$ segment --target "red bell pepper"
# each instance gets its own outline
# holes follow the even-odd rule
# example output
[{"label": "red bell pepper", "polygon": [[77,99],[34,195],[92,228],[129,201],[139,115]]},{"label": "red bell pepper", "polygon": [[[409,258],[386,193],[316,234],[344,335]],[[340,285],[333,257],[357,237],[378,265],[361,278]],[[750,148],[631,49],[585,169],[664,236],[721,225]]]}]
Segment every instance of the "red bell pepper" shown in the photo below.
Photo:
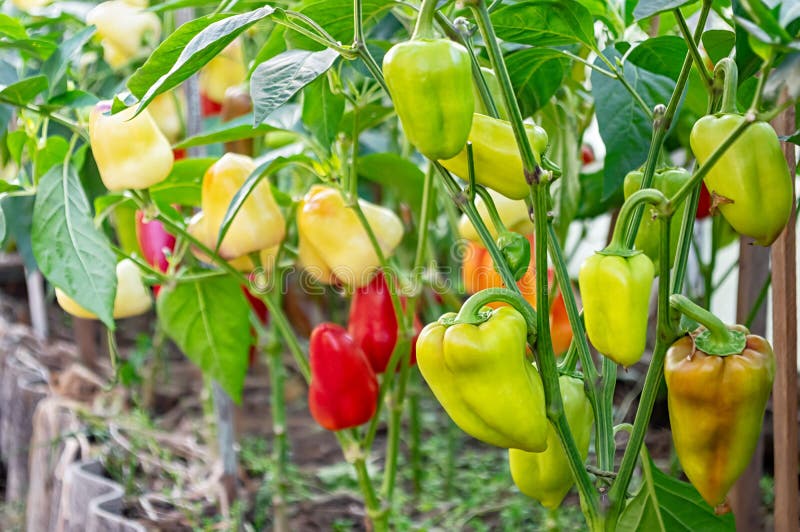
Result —
[{"label": "red bell pepper", "polygon": [[[386,369],[397,341],[398,324],[387,283],[383,273],[379,272],[368,284],[355,290],[350,308],[348,332],[365,353],[375,373],[383,373]],[[416,364],[416,355],[415,351],[416,339],[423,326],[415,314],[414,321],[414,327],[416,334],[411,343],[410,365]],[[402,302],[404,309],[406,300],[402,298]]]},{"label": "red bell pepper", "polygon": [[310,339],[310,356],[311,378],[308,396],[309,409],[315,420],[324,428],[334,431],[358,426],[368,421],[376,412],[378,396],[378,380],[364,353],[343,327],[332,323],[322,323],[313,330]]},{"label": "red bell pepper", "polygon": [[708,189],[704,183],[701,184],[701,188],[696,215],[696,219],[703,219],[709,216],[712,202],[712,199]]},{"label": "red bell pepper", "polygon": [[[162,272],[166,272],[168,268],[167,252],[174,251],[176,240],[175,236],[167,232],[161,222],[157,220],[145,221],[143,212],[137,210],[136,215],[136,236],[145,261],[153,267]],[[157,296],[160,290],[160,285],[153,285],[154,294]]]}]

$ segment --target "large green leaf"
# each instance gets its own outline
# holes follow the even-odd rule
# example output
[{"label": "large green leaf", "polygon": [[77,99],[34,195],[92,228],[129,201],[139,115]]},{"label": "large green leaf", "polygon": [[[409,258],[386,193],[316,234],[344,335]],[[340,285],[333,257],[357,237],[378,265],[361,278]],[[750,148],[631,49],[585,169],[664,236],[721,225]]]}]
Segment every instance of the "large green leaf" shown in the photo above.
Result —
[{"label": "large green leaf", "polygon": [[4,13],[0,13],[0,35],[3,35],[15,40],[20,40],[28,38],[28,34],[24,26],[19,20]]},{"label": "large green leaf", "polygon": [[[275,13],[275,8],[267,5],[256,10],[214,21],[214,15],[188,23],[180,28],[157,48],[146,62],[129,81],[129,87],[134,95],[150,82],[149,87],[141,98],[137,112],[141,112],[156,96],[169,90],[188,78],[217,55],[239,35],[257,22]],[[181,31],[184,26],[193,25],[199,21],[203,22]],[[193,30],[198,27],[202,27],[198,33]],[[137,78],[138,72],[145,72]],[[213,22],[204,26],[209,20]]]},{"label": "large green leaf", "polygon": [[627,61],[650,72],[677,80],[683,64],[688,48],[684,40],[680,37],[672,35],[667,35],[659,37],[650,38],[635,47],[627,57]]},{"label": "large green leaf", "polygon": [[209,277],[161,288],[157,302],[157,315],[166,333],[191,360],[200,367],[207,376],[217,381],[236,402],[240,402],[247,367],[250,338],[249,306],[237,281],[232,278],[226,277]]},{"label": "large green leaf", "polygon": [[317,80],[305,87],[303,94],[302,121],[305,126],[322,146],[327,147],[331,146],[339,131],[345,107],[345,100],[342,94],[334,94],[331,90],[329,80],[324,76],[320,76]]},{"label": "large green leaf", "polygon": [[635,20],[640,20],[654,15],[659,13],[677,8],[696,2],[698,0],[639,0],[633,13]]},{"label": "large green leaf", "polygon": [[84,308],[94,313],[110,328],[114,329],[113,310],[116,289],[115,256],[105,235],[94,226],[89,204],[76,171],[72,166],[56,165],[41,178],[34,205],[31,235],[33,253],[41,271],[48,281],[62,290]]},{"label": "large green leaf", "polygon": [[727,532],[736,530],[733,513],[722,516],[715,515],[714,510],[701,497],[695,488],[687,483],[671,477],[661,472],[649,456],[643,458],[643,482],[638,492],[625,508],[617,525],[618,530],[657,532],[693,532],[697,531],[710,532]]},{"label": "large green leaf", "polygon": [[581,42],[592,48],[596,47],[594,32],[594,20],[588,9],[574,0],[531,0],[503,6],[492,13],[491,18],[498,37],[504,40],[525,44],[541,46],[559,46]]},{"label": "large green leaf", "polygon": [[14,105],[23,106],[35,99],[38,94],[46,90],[49,85],[47,77],[43,75],[39,75],[24,79],[6,86],[0,85],[0,102],[8,103]]},{"label": "large green leaf", "polygon": [[702,43],[712,62],[715,64],[721,59],[730,55],[730,53],[735,45],[736,37],[735,33],[728,30],[712,29],[704,32],[702,36]]},{"label": "large green leaf", "polygon": [[202,179],[206,171],[216,160],[215,158],[189,158],[176,161],[170,173],[165,180],[150,188],[151,195],[155,201],[162,205],[175,204],[190,206],[200,206]]},{"label": "large green leaf", "polygon": [[304,50],[289,50],[274,57],[258,66],[252,74],[250,90],[254,108],[254,122],[256,126],[264,122],[269,115],[285,103],[300,90],[329,69],[338,57],[338,53],[334,50],[326,49],[318,52],[312,52]]},{"label": "large green leaf", "polygon": [[524,116],[530,116],[539,109],[545,106],[561,85],[564,74],[564,57],[557,52],[543,48],[528,48],[509,54],[506,58],[508,71]]},{"label": "large green leaf", "polygon": [[[604,181],[602,199],[606,199],[620,188],[626,174],[643,164],[646,158],[651,139],[652,127],[651,120],[634,97],[623,86],[620,81],[592,71],[591,81],[594,100],[603,104],[597,106],[596,114],[600,133],[606,147]],[[657,104],[668,104],[675,83],[669,78],[649,72],[627,62],[621,69],[625,78],[629,84],[642,98],[650,110]],[[609,60],[615,61],[620,57],[618,52],[611,47],[602,52]],[[602,62],[598,59],[596,64],[603,66]]]},{"label": "large green leaf", "polygon": [[[302,0],[294,10],[310,18],[325,29],[334,39],[343,43],[351,43],[353,38],[353,2],[349,0]],[[388,2],[384,0],[363,0],[361,4],[363,25],[366,32],[384,15],[394,6],[393,2]],[[312,50],[320,50],[325,47],[294,31],[286,31],[285,38],[290,48]]]}]

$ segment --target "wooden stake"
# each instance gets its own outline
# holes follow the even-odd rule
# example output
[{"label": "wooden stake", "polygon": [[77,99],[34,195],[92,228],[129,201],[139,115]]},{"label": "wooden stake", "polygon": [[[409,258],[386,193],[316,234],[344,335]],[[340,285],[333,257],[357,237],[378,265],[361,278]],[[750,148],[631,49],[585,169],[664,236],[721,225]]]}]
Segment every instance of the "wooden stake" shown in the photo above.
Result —
[{"label": "wooden stake", "polygon": [[[798,503],[798,428],[797,405],[797,358],[796,243],[794,200],[793,194],[793,210],[787,227],[772,247],[772,261],[773,345],[777,362],[773,396],[774,426],[774,454],[775,474],[774,483],[775,501],[774,516],[776,532],[797,532],[799,524]],[[795,129],[795,111],[791,107],[772,122],[779,135],[791,134]],[[783,147],[794,183],[796,172],[795,145],[784,142]]]}]

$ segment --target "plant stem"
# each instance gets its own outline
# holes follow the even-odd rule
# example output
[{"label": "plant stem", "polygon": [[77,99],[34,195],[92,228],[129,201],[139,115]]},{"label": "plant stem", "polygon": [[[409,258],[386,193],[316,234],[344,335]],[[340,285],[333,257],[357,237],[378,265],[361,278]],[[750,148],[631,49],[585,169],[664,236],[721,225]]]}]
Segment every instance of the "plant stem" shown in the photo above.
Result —
[{"label": "plant stem", "polygon": [[[285,369],[282,362],[282,346],[278,338],[276,327],[272,324],[269,331],[269,338],[266,348],[270,382],[270,404],[272,420],[273,434],[272,460],[274,466],[273,493],[272,500],[274,515],[274,527],[277,532],[288,532],[289,524],[286,509],[288,489],[288,477],[289,449],[286,431],[286,407],[284,398],[285,392]],[[276,290],[276,295],[281,292]]]},{"label": "plant stem", "polygon": [[364,457],[359,457],[354,460],[353,465],[357,473],[360,488],[365,497],[365,504],[368,516],[373,526],[373,532],[388,532],[388,515],[381,507],[368,473]]},{"label": "plant stem", "polygon": [[718,87],[722,83],[722,99],[720,112],[729,114],[738,112],[737,105],[738,70],[735,62],[731,59],[726,57],[719,61],[714,70],[715,85]]},{"label": "plant stem", "polygon": [[433,20],[436,9],[437,0],[422,0],[422,2],[413,33],[411,38],[415,40],[418,39],[430,39],[434,37],[433,30]]},{"label": "plant stem", "polygon": [[[696,43],[698,39],[697,33],[693,38],[688,27],[687,22],[680,10],[676,8],[673,11],[684,39],[688,47],[688,53],[695,65],[701,77],[703,82],[707,89],[711,89],[713,81],[707,70]],[[696,29],[701,33],[705,25],[705,19],[701,19],[698,24]],[[706,4],[710,6],[711,2],[704,2],[704,9]],[[705,10],[706,15],[709,12]]]},{"label": "plant stem", "polygon": [[664,211],[667,204],[667,198],[657,189],[648,188],[637,191],[626,200],[619,212],[611,241],[604,251],[610,254],[619,253],[625,255],[631,253],[631,248],[626,242],[624,236],[626,233],[630,234],[630,227],[633,222],[636,213],[643,203],[649,203],[657,207],[658,211]]}]

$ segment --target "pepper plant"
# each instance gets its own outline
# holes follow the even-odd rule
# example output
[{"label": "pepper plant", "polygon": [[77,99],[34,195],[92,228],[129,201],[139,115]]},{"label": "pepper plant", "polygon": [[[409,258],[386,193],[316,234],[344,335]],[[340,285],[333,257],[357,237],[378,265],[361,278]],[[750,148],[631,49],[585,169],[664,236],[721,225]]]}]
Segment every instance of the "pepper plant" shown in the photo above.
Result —
[{"label": "pepper plant", "polygon": [[[715,255],[724,227],[767,247],[785,230],[794,204],[792,177],[770,120],[797,104],[800,93],[800,15],[791,1],[734,0],[593,2],[588,0],[452,1],[297,0],[268,4],[235,1],[158,3],[147,8],[132,0],[113,0],[93,5],[15,1],[0,14],[0,34],[10,57],[0,60],[0,114],[4,115],[2,230],[54,287],[59,305],[73,316],[97,318],[107,327],[114,357],[116,320],[147,311],[153,302],[145,284],[155,287],[157,327],[233,399],[240,400],[254,334],[269,361],[273,434],[275,530],[288,530],[289,458],[282,352],[288,351],[309,386],[308,404],[315,421],[335,434],[359,482],[371,530],[393,529],[403,416],[419,374],[455,425],[483,443],[508,449],[511,475],[521,492],[554,509],[574,485],[589,530],[732,528],[724,498],[755,449],[774,372],[773,352],[766,340],[725,324],[684,295],[710,303]],[[332,312],[304,343],[283,307],[286,283],[297,283],[351,303],[348,326]],[[660,383],[665,376],[677,458],[695,489],[656,470],[643,444]],[[574,252],[567,247],[584,222],[619,207],[610,244],[581,262],[578,299],[569,273]],[[613,402],[618,370],[637,363],[651,352],[633,424],[615,424]],[[714,242],[703,294],[693,294],[685,284],[698,220],[713,213]],[[605,151],[601,170],[581,169],[581,155],[594,117]],[[380,485],[368,462],[382,421],[388,425]],[[693,436],[722,401],[733,413],[714,422],[717,438]],[[459,235],[467,240],[462,279],[447,248]],[[653,284],[657,286],[655,332],[647,325]],[[411,402],[412,434],[420,431],[417,401]],[[669,489],[680,494],[680,508],[660,497]],[[623,448],[615,437],[621,430],[630,434]],[[420,334],[419,313],[432,318]]]}]

